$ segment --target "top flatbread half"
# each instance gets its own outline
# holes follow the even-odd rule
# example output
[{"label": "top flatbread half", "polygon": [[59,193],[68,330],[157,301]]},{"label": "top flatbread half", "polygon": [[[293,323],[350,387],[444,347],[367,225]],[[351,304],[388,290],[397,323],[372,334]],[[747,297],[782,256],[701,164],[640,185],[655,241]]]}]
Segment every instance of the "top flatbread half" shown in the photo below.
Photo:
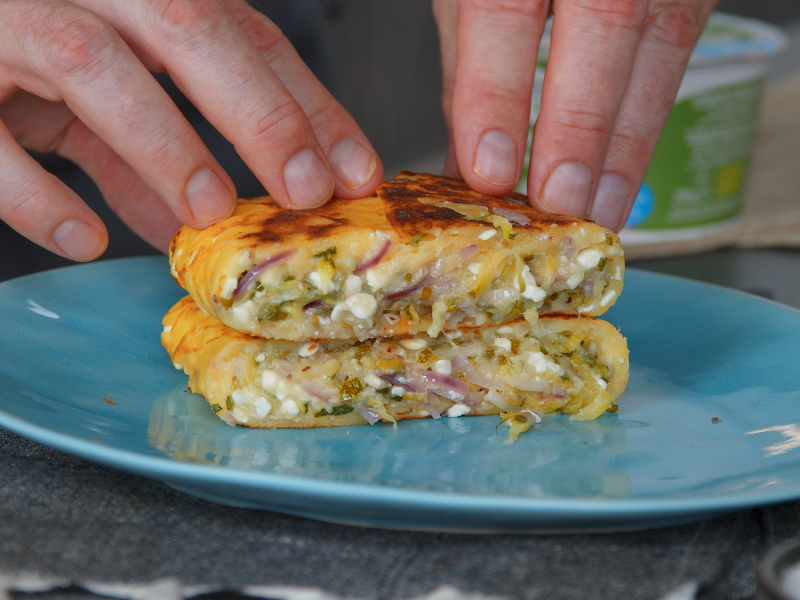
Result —
[{"label": "top flatbread half", "polygon": [[[530,206],[525,196],[515,194],[494,198],[472,191],[463,181],[424,174],[402,173],[380,185],[375,195],[359,200],[336,199],[311,211],[283,210],[268,197],[241,200],[235,215],[200,232],[184,226],[172,240],[170,255],[173,277],[187,290],[201,309],[235,329],[255,335],[285,339],[362,339],[425,331],[432,335],[462,326],[480,326],[490,318],[494,324],[523,313],[534,318],[538,312],[571,312],[593,317],[606,311],[621,291],[624,259],[617,235],[587,220],[545,213]],[[249,272],[278,255],[282,262],[259,276],[258,288],[239,289],[242,281],[251,286]],[[486,296],[503,287],[515,288],[519,297],[507,306],[496,306]],[[366,314],[362,297],[349,302],[363,302],[357,307],[345,304],[353,294],[374,296],[378,307],[366,318],[351,319],[353,314]],[[359,269],[384,248],[379,262],[367,269]],[[476,305],[457,313],[455,305],[469,299]],[[321,302],[311,315],[302,308]],[[538,296],[531,291],[538,285],[544,291]],[[415,288],[406,298],[403,290]]]}]

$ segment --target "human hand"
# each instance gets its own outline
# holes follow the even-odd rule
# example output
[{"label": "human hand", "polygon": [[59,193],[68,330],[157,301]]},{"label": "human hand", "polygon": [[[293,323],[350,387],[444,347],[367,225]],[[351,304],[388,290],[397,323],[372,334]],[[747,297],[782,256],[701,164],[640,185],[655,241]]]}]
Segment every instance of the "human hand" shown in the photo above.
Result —
[{"label": "human hand", "polygon": [[43,152],[54,152],[77,163],[94,179],[110,206],[137,234],[162,251],[182,222],[200,230],[232,214],[236,204],[235,186],[149,71],[168,73],[184,94],[227,139],[283,208],[309,208],[323,204],[334,195],[350,199],[371,194],[384,177],[381,162],[355,121],[319,83],[275,25],[241,0],[7,0],[0,3],[0,178],[0,218],[23,235],[51,251],[74,260],[92,260],[105,250],[108,235],[102,222],[77,195],[36,163],[21,147]]},{"label": "human hand", "polygon": [[[552,0],[554,19],[541,108],[535,126],[528,179],[528,193],[531,204],[547,211],[589,218],[616,231],[623,227],[648,168],[653,152],[678,90],[694,46],[717,0]],[[521,176],[528,131],[531,98],[538,48],[550,7],[548,0],[434,0],[434,11],[440,35],[444,85],[443,106],[451,138],[445,175],[462,176],[472,188],[492,196],[512,191]]]}]

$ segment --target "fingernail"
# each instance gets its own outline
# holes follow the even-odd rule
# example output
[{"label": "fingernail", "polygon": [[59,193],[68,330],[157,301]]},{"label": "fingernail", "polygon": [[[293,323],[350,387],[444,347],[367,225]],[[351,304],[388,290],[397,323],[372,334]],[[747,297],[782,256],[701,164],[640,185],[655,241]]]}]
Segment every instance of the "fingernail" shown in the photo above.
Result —
[{"label": "fingernail", "polygon": [[630,194],[630,189],[626,180],[619,175],[612,173],[606,173],[601,176],[595,198],[589,218],[600,225],[615,231],[622,228],[622,219]]},{"label": "fingernail", "polygon": [[513,139],[503,131],[493,130],[486,133],[479,143],[476,151],[473,169],[474,173],[491,184],[504,186],[517,183],[518,176],[517,171],[518,152],[517,145]]},{"label": "fingernail", "polygon": [[326,202],[332,195],[334,186],[334,180],[328,168],[312,148],[305,148],[290,159],[284,170],[284,180],[291,202],[299,208],[311,208],[319,206]]},{"label": "fingernail", "polygon": [[71,219],[61,223],[53,232],[53,239],[56,245],[71,259],[77,261],[88,261],[100,255],[105,248],[105,240],[97,230],[82,221],[75,219]]},{"label": "fingernail", "polygon": [[357,189],[365,185],[374,173],[377,165],[377,157],[362,144],[350,137],[345,137],[335,144],[329,156],[331,167],[335,178],[348,189]]},{"label": "fingernail", "polygon": [[542,203],[549,211],[573,216],[584,217],[588,213],[592,183],[592,173],[586,165],[576,162],[567,162],[560,165],[551,173],[543,189]]},{"label": "fingernail", "polygon": [[202,168],[193,174],[186,186],[186,197],[191,211],[196,220],[203,223],[211,223],[227,216],[235,199],[232,191],[211,168]]}]

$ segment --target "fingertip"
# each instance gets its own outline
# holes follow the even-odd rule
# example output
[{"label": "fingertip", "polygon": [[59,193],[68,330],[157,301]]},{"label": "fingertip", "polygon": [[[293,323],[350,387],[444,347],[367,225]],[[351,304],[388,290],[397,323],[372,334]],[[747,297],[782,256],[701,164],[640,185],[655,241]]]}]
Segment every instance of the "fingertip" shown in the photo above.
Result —
[{"label": "fingertip", "polygon": [[203,229],[232,215],[236,208],[237,200],[237,194],[232,182],[225,173],[222,177],[214,168],[204,167],[196,171],[190,178],[186,185],[185,192],[186,199],[193,218],[192,227],[198,229]]},{"label": "fingertip", "polygon": [[615,173],[606,173],[601,176],[589,218],[600,225],[617,232],[622,228],[627,217],[627,211],[630,195],[630,186],[624,177]]},{"label": "fingertip", "polygon": [[283,175],[285,188],[289,198],[278,203],[285,208],[300,209],[309,209],[318,207],[324,204],[333,197],[335,186],[335,180],[328,165],[313,149],[307,147],[296,153],[285,166]]},{"label": "fingertip", "polygon": [[86,262],[94,260],[104,253],[108,244],[108,236],[104,225],[90,224],[80,219],[70,218],[59,224],[54,230],[52,236],[53,242],[65,257],[78,262]]},{"label": "fingertip", "polygon": [[454,144],[451,139],[448,150],[443,170],[443,176],[459,179],[463,179],[458,164],[457,155]]},{"label": "fingertip", "polygon": [[495,129],[487,132],[482,136],[475,149],[473,163],[470,170],[461,170],[465,180],[472,188],[481,193],[493,196],[497,196],[509,193],[515,188],[519,179],[519,149],[517,143],[512,137],[502,130]]},{"label": "fingertip", "polygon": [[[363,143],[349,136],[341,139],[335,143],[330,152],[329,159],[335,180],[335,196],[340,197],[358,197],[365,192],[368,196],[375,189],[369,190],[373,182],[382,179],[382,165],[380,175],[376,173],[380,163],[377,154]],[[373,186],[377,188],[377,183]]]},{"label": "fingertip", "polygon": [[573,161],[561,163],[549,175],[542,189],[541,196],[536,198],[537,203],[541,209],[551,213],[562,214],[585,218],[589,213],[593,180],[592,169],[580,162]]},{"label": "fingertip", "polygon": [[495,187],[504,188],[514,185],[518,179],[518,149],[517,144],[512,137],[502,130],[496,129],[487,132],[483,135],[476,148],[472,170],[476,176],[483,180],[488,184]]}]

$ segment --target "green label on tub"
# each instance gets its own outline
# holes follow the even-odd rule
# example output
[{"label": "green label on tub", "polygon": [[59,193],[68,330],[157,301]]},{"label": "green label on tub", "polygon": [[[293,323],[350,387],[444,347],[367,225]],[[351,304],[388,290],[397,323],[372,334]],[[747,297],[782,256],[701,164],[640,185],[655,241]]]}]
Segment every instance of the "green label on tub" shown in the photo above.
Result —
[{"label": "green label on tub", "polygon": [[646,178],[647,199],[641,194],[637,201],[643,200],[648,204],[645,215],[635,207],[630,225],[643,229],[662,229],[707,224],[731,218],[740,212],[742,191],[753,141],[758,102],[763,80],[759,79],[701,92],[675,104],[666,123]]}]

